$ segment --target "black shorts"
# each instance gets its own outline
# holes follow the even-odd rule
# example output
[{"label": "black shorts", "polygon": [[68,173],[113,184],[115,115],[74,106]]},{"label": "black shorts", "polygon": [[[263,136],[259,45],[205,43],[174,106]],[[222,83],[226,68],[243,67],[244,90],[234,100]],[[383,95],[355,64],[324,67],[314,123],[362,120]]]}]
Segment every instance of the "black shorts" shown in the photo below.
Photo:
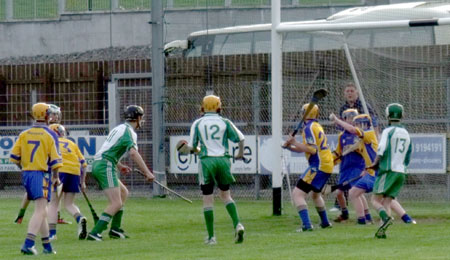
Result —
[{"label": "black shorts", "polygon": [[322,191],[307,183],[300,178],[297,182],[296,185],[297,188],[305,192],[305,193],[309,193],[311,191],[318,193],[319,193]]}]

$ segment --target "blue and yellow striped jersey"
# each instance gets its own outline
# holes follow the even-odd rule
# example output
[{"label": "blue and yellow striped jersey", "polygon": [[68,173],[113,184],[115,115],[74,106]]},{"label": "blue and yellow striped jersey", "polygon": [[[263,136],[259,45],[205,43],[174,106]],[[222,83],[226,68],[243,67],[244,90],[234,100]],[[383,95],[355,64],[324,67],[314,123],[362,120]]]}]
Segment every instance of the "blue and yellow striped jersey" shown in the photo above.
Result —
[{"label": "blue and yellow striped jersey", "polygon": [[318,170],[331,174],[334,166],[333,161],[333,157],[331,152],[328,146],[327,138],[321,125],[315,120],[309,120],[305,125],[302,135],[303,137],[303,143],[313,146],[316,150],[318,151],[314,154],[305,153],[306,159],[308,160],[310,167],[314,168],[318,168]]},{"label": "blue and yellow striped jersey", "polygon": [[60,150],[62,155],[63,165],[59,170],[59,172],[71,174],[76,175],[80,175],[80,167],[86,167],[87,165],[84,157],[76,144],[70,140],[66,138],[60,137],[59,140],[59,144]]},{"label": "blue and yellow striped jersey", "polygon": [[335,153],[340,159],[340,165],[339,170],[340,174],[350,174],[356,169],[358,169],[362,172],[365,168],[365,162],[363,157],[359,151],[357,151],[361,149],[361,144],[362,144],[361,140],[358,136],[347,131],[342,131],[338,136],[338,141]]},{"label": "blue and yellow striped jersey", "polygon": [[11,151],[10,160],[11,162],[22,165],[22,171],[42,171],[47,172],[49,168],[54,169],[60,168],[62,165],[62,159],[59,151],[58,136],[44,124],[35,123],[32,127],[22,132],[19,136]]},{"label": "blue and yellow striped jersey", "polygon": [[[372,165],[374,161],[376,156],[376,152],[378,148],[378,143],[375,131],[374,130],[370,130],[364,131],[358,128],[357,129],[357,135],[361,138],[363,142],[361,142],[360,146],[357,150],[357,152],[361,154],[361,155],[364,159],[366,167]],[[367,171],[369,172],[369,174],[373,176],[375,175],[375,171],[371,169]]]}]

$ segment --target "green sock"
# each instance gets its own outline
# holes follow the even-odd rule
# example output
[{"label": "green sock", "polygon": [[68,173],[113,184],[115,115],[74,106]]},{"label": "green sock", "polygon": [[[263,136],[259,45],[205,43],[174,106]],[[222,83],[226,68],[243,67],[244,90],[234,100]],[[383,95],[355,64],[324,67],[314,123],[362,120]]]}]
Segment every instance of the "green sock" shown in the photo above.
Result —
[{"label": "green sock", "polygon": [[388,215],[384,208],[380,208],[379,210],[378,208],[380,218],[384,221],[388,218]]},{"label": "green sock", "polygon": [[121,225],[121,223],[123,212],[123,208],[121,209],[113,216],[111,224],[111,229],[120,229]]},{"label": "green sock", "polygon": [[101,215],[99,220],[90,233],[97,234],[101,234],[105,229],[106,231],[107,226],[111,220],[112,216],[104,212]]},{"label": "green sock", "polygon": [[25,208],[21,208],[19,212],[18,217],[24,217],[24,216],[26,209]]},{"label": "green sock", "polygon": [[239,217],[237,211],[236,205],[235,205],[234,201],[232,201],[227,204],[226,203],[226,208],[232,220],[234,228],[236,228],[236,227],[239,222]]},{"label": "green sock", "polygon": [[212,206],[207,208],[204,208],[204,216],[207,230],[208,234],[208,238],[210,238],[214,236],[214,214]]}]

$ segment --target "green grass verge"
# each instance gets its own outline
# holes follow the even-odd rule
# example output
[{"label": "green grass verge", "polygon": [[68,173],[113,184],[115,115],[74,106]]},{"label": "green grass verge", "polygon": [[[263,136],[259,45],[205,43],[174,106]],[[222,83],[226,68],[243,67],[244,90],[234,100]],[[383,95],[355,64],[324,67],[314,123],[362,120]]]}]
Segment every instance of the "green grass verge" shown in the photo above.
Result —
[{"label": "green grass verge", "polygon": [[[333,228],[304,233],[294,232],[301,225],[297,215],[289,205],[283,216],[271,216],[271,201],[237,201],[238,209],[246,231],[244,244],[236,245],[233,241],[234,233],[231,222],[222,203],[216,201],[215,212],[215,228],[218,245],[206,247],[203,243],[205,232],[201,201],[196,201],[191,205],[179,200],[157,199],[130,199],[126,204],[123,222],[123,228],[131,235],[130,239],[118,241],[107,238],[107,232],[104,232],[105,242],[79,241],[76,236],[76,225],[58,225],[58,240],[52,243],[57,253],[52,259],[217,259],[448,259],[450,252],[448,245],[448,230],[450,230],[450,205],[446,203],[404,203],[405,207],[417,221],[418,225],[406,225],[397,219],[387,232],[389,238],[380,240],[374,238],[377,225],[357,226],[354,222],[343,224],[335,224]],[[19,251],[25,237],[28,221],[32,212],[32,207],[27,211],[23,225],[12,224],[18,211],[20,199],[2,199],[2,221],[0,225],[3,234],[0,238],[0,259],[23,259]],[[79,197],[76,202],[88,217],[88,226],[92,228],[92,218],[85,202]],[[95,209],[100,213],[106,204],[105,200],[92,199]],[[310,213],[313,223],[318,223],[318,218],[314,209],[310,206]],[[41,252],[42,248],[39,238],[36,248]],[[71,219],[67,212],[63,211],[63,218]],[[45,255],[33,259],[49,259]]]}]

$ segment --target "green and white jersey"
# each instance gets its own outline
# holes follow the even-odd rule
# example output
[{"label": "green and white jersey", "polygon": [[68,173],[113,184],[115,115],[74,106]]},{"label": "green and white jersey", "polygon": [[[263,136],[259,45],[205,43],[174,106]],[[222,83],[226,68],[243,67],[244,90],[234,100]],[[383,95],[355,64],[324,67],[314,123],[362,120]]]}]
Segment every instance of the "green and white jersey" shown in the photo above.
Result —
[{"label": "green and white jersey", "polygon": [[117,126],[111,131],[103,144],[100,149],[95,155],[94,160],[106,159],[110,161],[116,165],[121,158],[121,157],[132,148],[138,149],[137,144],[137,135],[132,127],[128,123],[124,123]]},{"label": "green and white jersey", "polygon": [[202,158],[207,156],[212,157],[216,157],[229,156],[228,151],[228,139],[236,143],[244,140],[244,136],[230,120],[222,117],[216,113],[205,113],[205,115],[194,122],[191,128],[190,135],[189,146],[194,147],[200,146],[201,150],[199,156]]},{"label": "green and white jersey", "polygon": [[394,125],[396,126],[391,126],[385,129],[382,133],[381,139],[379,144],[377,153],[380,157],[379,172],[385,172],[390,171],[402,173],[406,173],[406,168],[409,164],[412,150],[412,146],[409,134],[401,125]]}]

